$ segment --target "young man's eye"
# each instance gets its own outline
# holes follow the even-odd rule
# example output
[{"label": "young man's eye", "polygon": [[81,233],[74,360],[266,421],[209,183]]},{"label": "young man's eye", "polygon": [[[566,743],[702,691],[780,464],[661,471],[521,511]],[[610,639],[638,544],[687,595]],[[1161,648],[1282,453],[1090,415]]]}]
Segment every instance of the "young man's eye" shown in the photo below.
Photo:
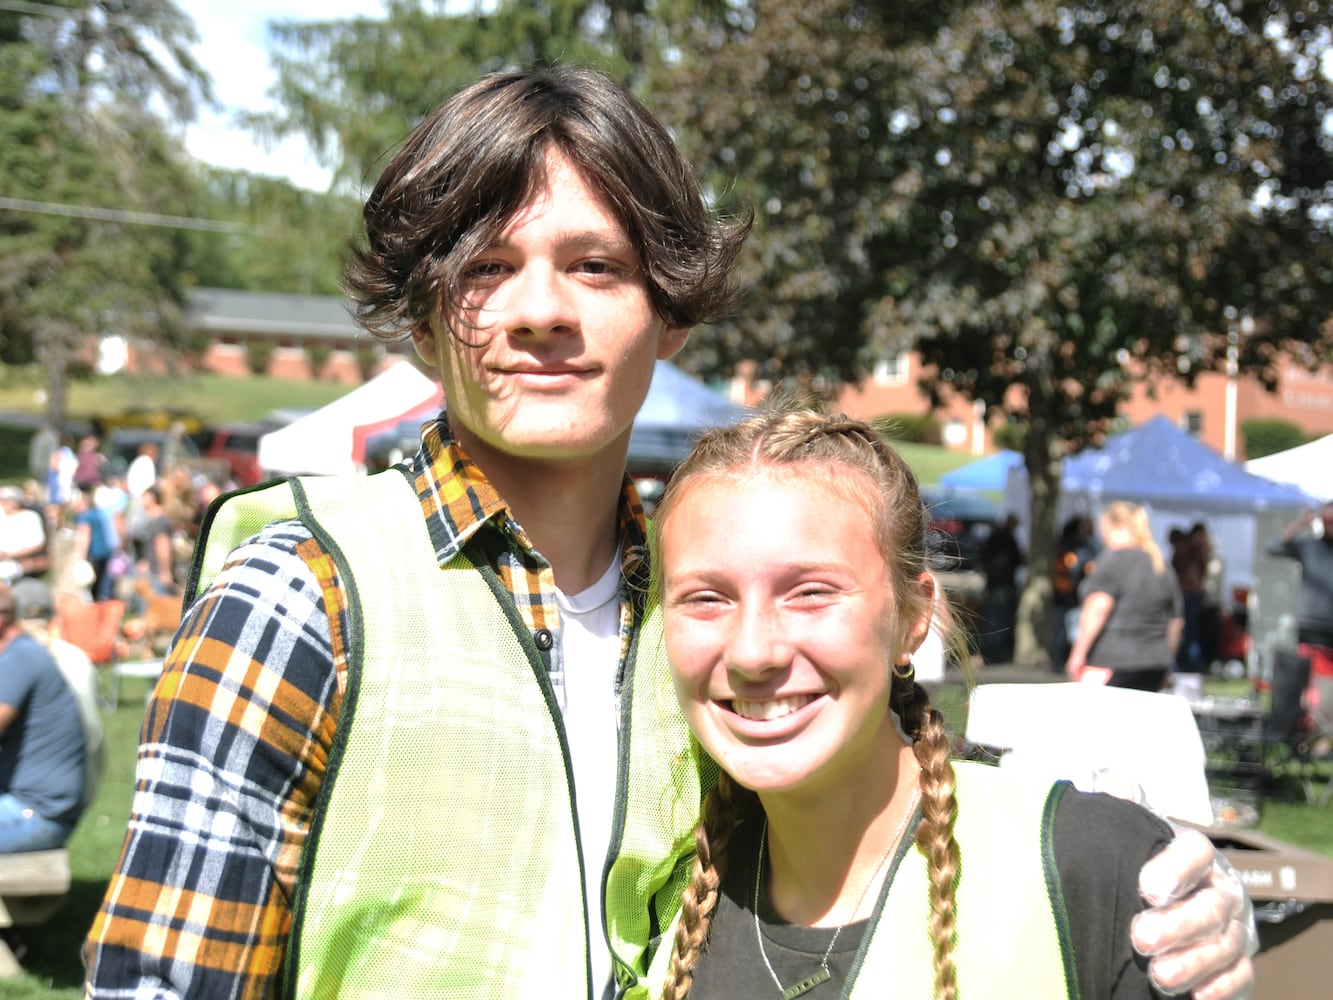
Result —
[{"label": "young man's eye", "polygon": [[586,274],[597,276],[616,276],[626,273],[626,268],[612,260],[600,258],[593,258],[580,261],[576,266],[576,270]]},{"label": "young man's eye", "polygon": [[464,274],[466,280],[473,281],[483,281],[492,280],[504,274],[505,266],[500,260],[480,260],[469,264]]}]

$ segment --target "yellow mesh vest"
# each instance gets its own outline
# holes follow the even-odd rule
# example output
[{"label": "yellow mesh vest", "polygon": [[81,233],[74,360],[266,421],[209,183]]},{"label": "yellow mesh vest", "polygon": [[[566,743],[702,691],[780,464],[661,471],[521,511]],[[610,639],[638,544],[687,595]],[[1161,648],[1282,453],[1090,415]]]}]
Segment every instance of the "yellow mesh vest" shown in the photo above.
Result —
[{"label": "yellow mesh vest", "polygon": [[[955,949],[959,994],[968,1000],[1051,1000],[1078,996],[1076,969],[1068,944],[1066,914],[1058,892],[1049,834],[1052,786],[1015,777],[994,767],[959,762],[955,764],[959,813],[955,831],[962,859]],[[924,857],[914,844],[901,862],[873,917],[852,971],[853,983],[843,995],[852,998],[892,996],[925,1000],[934,996],[933,942],[930,936],[927,871]],[[626,1000],[658,998],[668,967],[675,927],[673,923],[642,985],[627,995]]]},{"label": "yellow mesh vest", "polygon": [[[462,556],[440,569],[429,542],[417,499],[400,472],[357,480],[311,479],[236,496],[210,510],[207,543],[199,547],[191,590],[205,587],[234,545],[272,520],[299,515],[336,555],[350,595],[349,688],[333,753],[337,776],[326,784],[303,859],[292,942],[299,997],[589,997],[582,888],[563,730],[539,656],[503,593]],[[671,919],[688,872],[693,824],[713,771],[702,770],[677,707],[662,651],[660,616],[651,609],[622,688],[614,864],[604,873],[607,928],[622,985],[640,974],[648,941]]]}]

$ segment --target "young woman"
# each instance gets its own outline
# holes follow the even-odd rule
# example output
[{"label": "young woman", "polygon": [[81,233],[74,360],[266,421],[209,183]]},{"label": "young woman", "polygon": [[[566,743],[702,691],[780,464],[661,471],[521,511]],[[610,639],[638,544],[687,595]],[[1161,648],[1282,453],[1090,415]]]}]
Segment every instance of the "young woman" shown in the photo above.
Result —
[{"label": "young woman", "polygon": [[1183,626],[1182,598],[1175,574],[1152,537],[1146,510],[1125,500],[1109,503],[1098,520],[1104,549],[1092,574],[1079,586],[1082,599],[1078,630],[1065,670],[1071,679],[1149,691],[1161,691],[1173,661]]},{"label": "young woman", "polygon": [[896,453],[862,422],[805,411],[766,414],[705,437],[671,483],[658,510],[666,649],[679,699],[694,735],[724,771],[696,833],[698,857],[679,915],[648,979],[665,998],[894,996],[951,998],[1152,997],[1145,964],[1129,946],[1129,921],[1141,907],[1136,881],[1141,865],[1171,838],[1170,828],[1140,807],[1116,799],[1033,782],[982,764],[953,762],[943,720],[913,676],[912,655],[927,632],[935,594],[924,563],[925,517],[915,478]]}]

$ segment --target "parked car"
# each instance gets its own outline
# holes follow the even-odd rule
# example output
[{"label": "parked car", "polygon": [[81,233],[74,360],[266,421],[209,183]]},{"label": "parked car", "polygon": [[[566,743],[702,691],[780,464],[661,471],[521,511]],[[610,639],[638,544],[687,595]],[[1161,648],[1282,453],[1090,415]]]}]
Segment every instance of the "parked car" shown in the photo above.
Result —
[{"label": "parked car", "polygon": [[101,434],[109,434],[115,430],[138,428],[165,432],[177,426],[187,434],[195,434],[202,426],[202,421],[192,412],[185,409],[152,405],[132,405],[116,414],[103,415],[93,419],[94,423]]},{"label": "parked car", "polygon": [[956,490],[935,486],[922,486],[921,493],[930,515],[928,530],[930,534],[931,568],[938,571],[979,572],[981,568],[981,550],[992,528],[1004,516],[1001,504],[983,492]]},{"label": "parked car", "polygon": [[200,467],[202,457],[194,440],[187,435],[174,435],[169,431],[157,429],[132,427],[122,427],[111,430],[103,440],[102,450],[107,456],[107,475],[123,476],[144,443],[155,443],[158,448],[158,463],[159,473],[165,465],[176,462],[182,462],[193,467]]},{"label": "parked car", "polygon": [[203,450],[204,457],[225,462],[228,470],[227,475],[238,486],[244,487],[254,485],[269,477],[258,461],[259,438],[281,426],[275,423],[236,423],[223,425],[213,429]]}]

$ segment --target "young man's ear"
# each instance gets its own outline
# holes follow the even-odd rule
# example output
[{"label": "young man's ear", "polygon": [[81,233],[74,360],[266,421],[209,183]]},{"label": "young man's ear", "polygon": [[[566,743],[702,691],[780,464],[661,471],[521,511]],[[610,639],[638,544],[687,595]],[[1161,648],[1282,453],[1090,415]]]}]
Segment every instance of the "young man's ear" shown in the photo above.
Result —
[{"label": "young man's ear", "polygon": [[657,356],[659,360],[668,360],[676,354],[683,347],[687,340],[690,332],[690,328],[679,328],[667,327],[661,334]]},{"label": "young man's ear", "polygon": [[433,370],[438,366],[438,361],[435,337],[434,333],[427,324],[420,324],[413,328],[411,335],[413,347],[419,358]]}]

